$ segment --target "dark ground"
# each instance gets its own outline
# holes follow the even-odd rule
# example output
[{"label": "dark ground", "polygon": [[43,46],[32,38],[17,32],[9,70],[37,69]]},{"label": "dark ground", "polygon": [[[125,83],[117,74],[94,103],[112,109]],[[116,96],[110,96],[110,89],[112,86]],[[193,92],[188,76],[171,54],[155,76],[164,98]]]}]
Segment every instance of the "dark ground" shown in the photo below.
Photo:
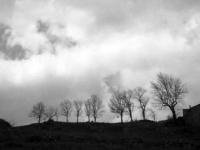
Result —
[{"label": "dark ground", "polygon": [[200,129],[196,128],[190,128],[185,126],[182,122],[174,123],[169,121],[161,122],[157,123],[149,121],[138,121],[140,122],[126,123],[122,124],[118,123],[113,124],[103,123],[73,123],[51,122],[42,123],[41,125],[37,124],[33,124],[25,126],[18,127],[0,126],[0,150],[98,150],[102,149],[113,150],[120,150],[122,149],[127,150],[131,149],[142,150],[166,150],[164,149],[173,150],[200,150]]}]

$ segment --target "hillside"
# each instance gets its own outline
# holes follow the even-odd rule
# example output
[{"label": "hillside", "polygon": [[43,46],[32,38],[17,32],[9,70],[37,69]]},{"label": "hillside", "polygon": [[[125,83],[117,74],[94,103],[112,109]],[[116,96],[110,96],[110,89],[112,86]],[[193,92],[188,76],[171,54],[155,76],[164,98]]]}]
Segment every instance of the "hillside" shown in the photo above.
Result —
[{"label": "hillside", "polygon": [[126,123],[122,124],[118,123],[113,124],[105,123],[79,123],[47,122],[40,124],[33,124],[25,126],[15,127],[11,127],[1,128],[0,133],[0,149],[5,150],[44,150],[42,149],[51,150],[65,150],[69,149],[74,150],[97,150],[103,149],[114,150],[127,149],[148,150],[146,149],[155,150],[163,149],[182,150],[193,150],[200,149],[200,134],[199,129],[185,127],[184,125],[172,124],[164,122],[160,123],[157,123],[149,121],[138,121],[140,122]]}]

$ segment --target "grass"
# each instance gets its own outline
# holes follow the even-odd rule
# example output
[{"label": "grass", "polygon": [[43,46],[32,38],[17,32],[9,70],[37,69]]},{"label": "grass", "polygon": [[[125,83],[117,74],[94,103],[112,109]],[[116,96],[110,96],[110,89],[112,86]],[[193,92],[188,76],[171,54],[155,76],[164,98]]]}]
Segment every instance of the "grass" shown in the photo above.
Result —
[{"label": "grass", "polygon": [[141,121],[136,121],[132,123],[123,123],[125,124],[117,123],[77,123],[51,122],[47,122],[40,124],[33,124],[25,126],[17,127],[11,127],[0,130],[0,149],[5,150],[45,150],[43,149],[50,150],[83,150],[99,150],[103,149],[114,150],[126,150],[130,149],[145,150],[149,149],[150,150],[168,149],[177,150],[193,150],[200,149],[200,134],[199,129],[190,128],[181,123],[176,123],[168,121],[163,122]]}]

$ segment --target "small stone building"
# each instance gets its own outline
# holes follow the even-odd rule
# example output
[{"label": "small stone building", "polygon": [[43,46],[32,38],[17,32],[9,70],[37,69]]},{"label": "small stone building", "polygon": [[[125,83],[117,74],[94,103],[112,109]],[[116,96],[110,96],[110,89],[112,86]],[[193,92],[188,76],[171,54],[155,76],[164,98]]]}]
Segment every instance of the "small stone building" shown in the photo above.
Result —
[{"label": "small stone building", "polygon": [[195,106],[188,108],[190,109],[183,109],[183,117],[186,125],[192,126],[195,127],[200,127],[200,104]]}]

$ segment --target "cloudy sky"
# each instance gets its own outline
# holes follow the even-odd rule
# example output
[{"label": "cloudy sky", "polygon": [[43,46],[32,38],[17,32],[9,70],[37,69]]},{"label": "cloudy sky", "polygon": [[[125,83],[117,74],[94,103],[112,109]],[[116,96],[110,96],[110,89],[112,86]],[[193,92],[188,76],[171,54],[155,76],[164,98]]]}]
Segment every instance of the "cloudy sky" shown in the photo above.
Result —
[{"label": "cloudy sky", "polygon": [[[92,94],[97,94],[103,99],[105,104],[109,101],[108,89],[104,81],[107,79],[110,83],[117,84],[126,89],[132,89],[138,86],[144,87],[150,90],[150,82],[156,80],[156,74],[160,72],[168,73],[181,78],[183,82],[187,85],[189,92],[185,98],[186,107],[188,104],[194,105],[200,103],[200,94],[199,90],[200,86],[200,49],[200,0],[0,0],[0,117],[8,120],[17,124],[25,124],[32,121],[28,116],[32,106],[37,102],[42,101],[49,105],[58,106],[61,101],[66,98],[75,99],[86,99]],[[102,120],[105,121],[116,119],[108,112]]]}]

